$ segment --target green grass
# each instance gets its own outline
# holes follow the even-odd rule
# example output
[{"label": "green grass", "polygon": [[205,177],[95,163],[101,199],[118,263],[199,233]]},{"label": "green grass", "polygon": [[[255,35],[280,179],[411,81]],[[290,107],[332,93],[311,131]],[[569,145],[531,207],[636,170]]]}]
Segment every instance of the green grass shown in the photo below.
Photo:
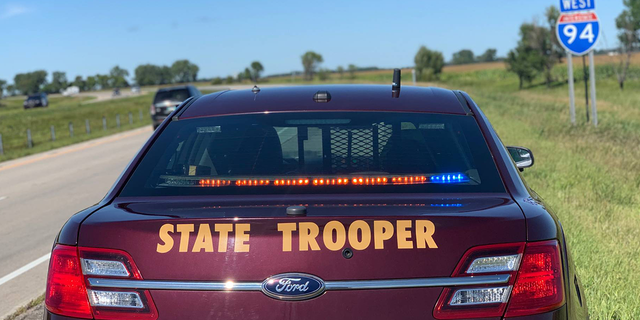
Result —
[{"label": "green grass", "polygon": [[[4,155],[0,155],[0,161],[7,160],[56,148],[67,145],[151,124],[148,112],[148,107],[152,99],[152,95],[143,95],[134,97],[82,104],[82,102],[92,98],[84,97],[58,97],[50,98],[50,107],[23,110],[21,99],[12,99],[0,100],[0,131],[4,148]],[[33,148],[28,148],[27,139],[27,129],[31,129]],[[50,126],[55,127],[56,140],[52,141]],[[86,133],[85,120],[89,120],[91,133]],[[103,130],[102,117],[107,118],[107,130]],[[70,137],[69,124],[73,122],[74,136]],[[116,117],[119,113],[121,126],[118,128],[116,124]],[[129,124],[129,112],[132,112],[133,124]],[[142,120],[139,116],[142,111]]]},{"label": "green grass", "polygon": [[440,85],[467,91],[485,112],[505,144],[526,146],[532,149],[536,158],[535,166],[524,171],[524,176],[529,185],[544,197],[547,203],[556,213],[563,225],[574,260],[585,289],[591,319],[640,319],[640,232],[640,127],[640,80],[629,81],[621,92],[613,78],[597,80],[599,126],[595,128],[585,122],[584,82],[576,82],[576,102],[578,125],[572,127],[569,123],[568,90],[564,83],[548,90],[544,84],[519,92],[516,77],[501,70],[486,70],[476,72],[443,75]]}]

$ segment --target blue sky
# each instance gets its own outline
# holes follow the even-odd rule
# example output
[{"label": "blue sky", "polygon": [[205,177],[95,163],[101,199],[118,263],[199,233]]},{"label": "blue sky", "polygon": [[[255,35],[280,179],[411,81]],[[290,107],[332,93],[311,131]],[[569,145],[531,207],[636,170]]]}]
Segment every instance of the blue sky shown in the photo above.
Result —
[{"label": "blue sky", "polygon": [[[501,0],[341,1],[327,0],[311,2],[295,1],[117,1],[22,1],[0,0],[0,78],[12,82],[16,73],[41,69],[67,72],[67,78],[105,73],[116,64],[128,69],[132,75],[136,66],[143,63],[169,64],[178,59],[188,59],[200,66],[199,76],[208,77],[234,75],[255,60],[262,61],[266,75],[301,70],[300,56],[307,50],[313,50],[324,55],[324,67],[331,68],[352,63],[361,66],[396,67],[412,65],[414,54],[422,44],[443,52],[447,60],[459,49],[470,49],[479,54],[489,47],[497,48],[499,56],[504,56],[518,41],[518,26],[524,21],[543,20],[544,7],[559,4],[558,0]],[[603,36],[597,46],[601,48],[616,46],[615,18],[623,9],[622,0],[597,0],[595,9],[601,19]]]}]

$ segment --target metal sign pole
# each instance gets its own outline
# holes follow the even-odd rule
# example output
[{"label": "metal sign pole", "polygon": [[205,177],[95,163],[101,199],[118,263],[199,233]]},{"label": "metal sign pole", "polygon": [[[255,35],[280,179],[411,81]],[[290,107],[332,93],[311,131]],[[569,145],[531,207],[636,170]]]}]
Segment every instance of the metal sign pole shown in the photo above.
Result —
[{"label": "metal sign pole", "polygon": [[586,58],[583,54],[582,58],[583,62],[583,75],[585,91],[585,99],[586,103],[585,105],[586,117],[587,123],[588,123],[590,119],[589,113],[589,101],[588,78],[588,74],[586,64]]},{"label": "metal sign pole", "polygon": [[575,108],[574,83],[573,69],[572,58],[572,54],[568,51],[567,50],[568,75],[569,87],[570,109],[570,116],[572,125],[576,124]]},{"label": "metal sign pole", "polygon": [[594,55],[593,51],[590,51],[589,54],[590,79],[591,98],[592,116],[594,126],[597,127],[598,123],[597,115],[596,98],[595,68],[594,59]]}]

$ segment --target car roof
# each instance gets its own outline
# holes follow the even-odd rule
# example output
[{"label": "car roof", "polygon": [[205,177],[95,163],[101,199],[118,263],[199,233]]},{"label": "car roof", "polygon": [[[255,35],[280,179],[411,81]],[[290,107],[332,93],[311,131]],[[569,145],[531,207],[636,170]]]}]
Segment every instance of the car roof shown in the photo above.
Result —
[{"label": "car roof", "polygon": [[[239,114],[271,112],[359,111],[416,112],[456,114],[468,114],[468,108],[462,105],[454,91],[440,88],[428,87],[402,86],[398,98],[392,97],[391,85],[334,85],[308,86],[299,86],[260,88],[260,92],[254,93],[251,89],[241,90],[232,90],[205,95],[194,101],[178,118],[183,119],[212,116]],[[313,97],[319,91],[328,91],[331,97],[330,101],[325,103],[314,101]]]}]

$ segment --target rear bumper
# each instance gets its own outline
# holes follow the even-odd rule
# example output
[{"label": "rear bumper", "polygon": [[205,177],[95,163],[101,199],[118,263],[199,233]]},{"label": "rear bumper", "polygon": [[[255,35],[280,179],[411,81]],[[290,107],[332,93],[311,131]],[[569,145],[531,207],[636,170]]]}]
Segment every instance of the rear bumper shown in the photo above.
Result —
[{"label": "rear bumper", "polygon": [[[282,314],[275,317],[273,313],[259,314],[254,313],[248,308],[251,303],[245,303],[243,307],[239,309],[237,314],[232,314],[222,315],[215,313],[211,313],[213,306],[205,302],[203,304],[211,311],[203,314],[206,316],[198,316],[197,319],[222,319],[218,316],[228,320],[253,318],[266,319],[294,319],[298,318],[291,315]],[[348,304],[344,304],[342,308],[339,304],[332,310],[310,310],[315,311],[314,316],[304,318],[309,320],[318,319],[346,319],[350,320],[354,319],[353,315],[353,311],[358,309],[363,310],[369,309],[374,305],[366,306],[362,308]],[[430,314],[408,314],[400,308],[388,304],[384,306],[389,309],[384,312],[374,315],[370,312],[365,311],[356,319],[390,319],[391,315],[393,319],[432,319]],[[504,320],[586,320],[567,314],[566,305],[556,310],[547,313],[523,317],[507,318]],[[187,307],[183,310],[179,307],[169,309],[170,314],[164,313],[159,309],[159,320],[179,319],[184,317],[179,315],[188,315],[192,311]],[[66,317],[54,314],[45,309],[44,320],[80,320],[82,319]],[[305,302],[278,302],[284,304],[304,304]]]}]

